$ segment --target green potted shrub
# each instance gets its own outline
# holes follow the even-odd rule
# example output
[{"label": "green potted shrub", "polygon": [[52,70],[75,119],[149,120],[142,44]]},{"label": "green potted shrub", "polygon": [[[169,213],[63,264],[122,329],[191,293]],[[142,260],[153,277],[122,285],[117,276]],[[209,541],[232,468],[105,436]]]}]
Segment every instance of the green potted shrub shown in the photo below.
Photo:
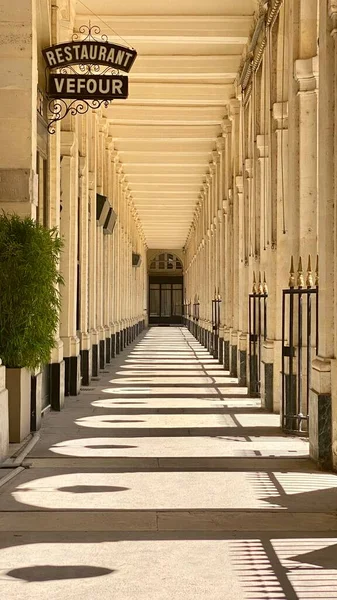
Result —
[{"label": "green potted shrub", "polygon": [[62,242],[55,228],[50,230],[37,223],[31,218],[21,218],[17,215],[10,215],[3,213],[0,217],[0,358],[6,367],[6,377],[9,400],[9,441],[18,443],[30,433],[30,397],[31,371],[49,362],[58,324],[60,307],[60,295],[58,287],[62,280],[58,267]]}]

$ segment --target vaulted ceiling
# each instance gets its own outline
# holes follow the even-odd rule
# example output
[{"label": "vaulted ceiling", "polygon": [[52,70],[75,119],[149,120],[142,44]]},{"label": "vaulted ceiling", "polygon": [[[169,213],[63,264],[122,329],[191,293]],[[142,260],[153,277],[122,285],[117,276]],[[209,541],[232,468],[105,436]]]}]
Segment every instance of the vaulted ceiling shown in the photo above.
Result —
[{"label": "vaulted ceiling", "polygon": [[[100,25],[102,33],[108,34],[109,41],[133,47],[137,50],[138,56],[129,77],[129,96],[127,100],[113,101],[106,113],[113,126],[113,136],[143,228],[148,248],[182,248],[186,240],[202,184],[205,178],[217,138],[221,133],[221,122],[226,112],[226,104],[235,91],[233,85],[259,0],[123,0],[119,2],[107,0],[76,0],[76,26],[90,22]],[[99,16],[102,21],[93,16],[92,12]]]}]

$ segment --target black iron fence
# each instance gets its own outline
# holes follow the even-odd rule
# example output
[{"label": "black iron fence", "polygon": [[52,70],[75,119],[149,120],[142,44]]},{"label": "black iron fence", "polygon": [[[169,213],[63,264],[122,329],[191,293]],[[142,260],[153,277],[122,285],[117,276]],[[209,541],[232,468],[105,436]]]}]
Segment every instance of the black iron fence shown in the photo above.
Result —
[{"label": "black iron fence", "polygon": [[318,259],[317,261],[314,282],[311,267],[311,260],[309,255],[306,282],[304,280],[301,256],[299,260],[296,285],[293,258],[291,260],[289,287],[283,290],[282,313],[282,365],[281,369],[282,383],[282,426],[285,431],[299,433],[308,431],[309,409],[309,399],[311,383],[311,362],[313,357],[318,351]]},{"label": "black iron fence", "polygon": [[259,280],[257,285],[254,272],[253,281],[253,290],[249,297],[249,394],[254,397],[260,396],[261,386],[261,365],[262,361],[261,354],[262,343],[267,337],[267,307],[268,291],[265,274],[264,279],[262,284],[261,272],[259,275]]}]

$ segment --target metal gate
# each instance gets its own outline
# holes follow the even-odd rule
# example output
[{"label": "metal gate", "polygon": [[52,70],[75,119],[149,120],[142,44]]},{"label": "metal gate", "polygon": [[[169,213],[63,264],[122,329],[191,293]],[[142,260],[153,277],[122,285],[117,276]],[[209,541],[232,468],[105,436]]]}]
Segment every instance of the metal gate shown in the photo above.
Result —
[{"label": "metal gate", "polygon": [[260,272],[258,285],[256,282],[255,271],[253,277],[253,290],[249,297],[249,394],[254,397],[259,396],[261,387],[261,353],[262,341],[267,339],[267,307],[268,291],[265,274],[263,284]]},{"label": "metal gate", "polygon": [[312,358],[318,351],[318,259],[316,264],[315,283],[313,281],[310,256],[309,255],[306,282],[304,281],[301,256],[299,260],[296,287],[294,267],[292,257],[290,271],[289,288],[283,290],[282,309],[282,424],[284,431],[299,433],[308,431],[309,409],[309,399],[311,383],[311,364]]}]

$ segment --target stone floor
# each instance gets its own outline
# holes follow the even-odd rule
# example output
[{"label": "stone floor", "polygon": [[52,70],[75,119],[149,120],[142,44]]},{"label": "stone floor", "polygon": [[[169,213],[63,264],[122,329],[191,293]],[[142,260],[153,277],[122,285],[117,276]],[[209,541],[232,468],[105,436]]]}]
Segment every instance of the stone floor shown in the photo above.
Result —
[{"label": "stone floor", "polygon": [[337,598],[337,475],[317,471],[308,458],[308,445],[305,439],[281,435],[279,417],[262,411],[258,400],[249,398],[245,392],[194,339],[185,328],[151,328],[101,373],[101,377],[76,398],[69,398],[63,413],[51,413],[44,417],[40,440],[24,461],[25,469],[0,488],[0,590],[3,600],[65,600],[193,600],[308,600]]}]

